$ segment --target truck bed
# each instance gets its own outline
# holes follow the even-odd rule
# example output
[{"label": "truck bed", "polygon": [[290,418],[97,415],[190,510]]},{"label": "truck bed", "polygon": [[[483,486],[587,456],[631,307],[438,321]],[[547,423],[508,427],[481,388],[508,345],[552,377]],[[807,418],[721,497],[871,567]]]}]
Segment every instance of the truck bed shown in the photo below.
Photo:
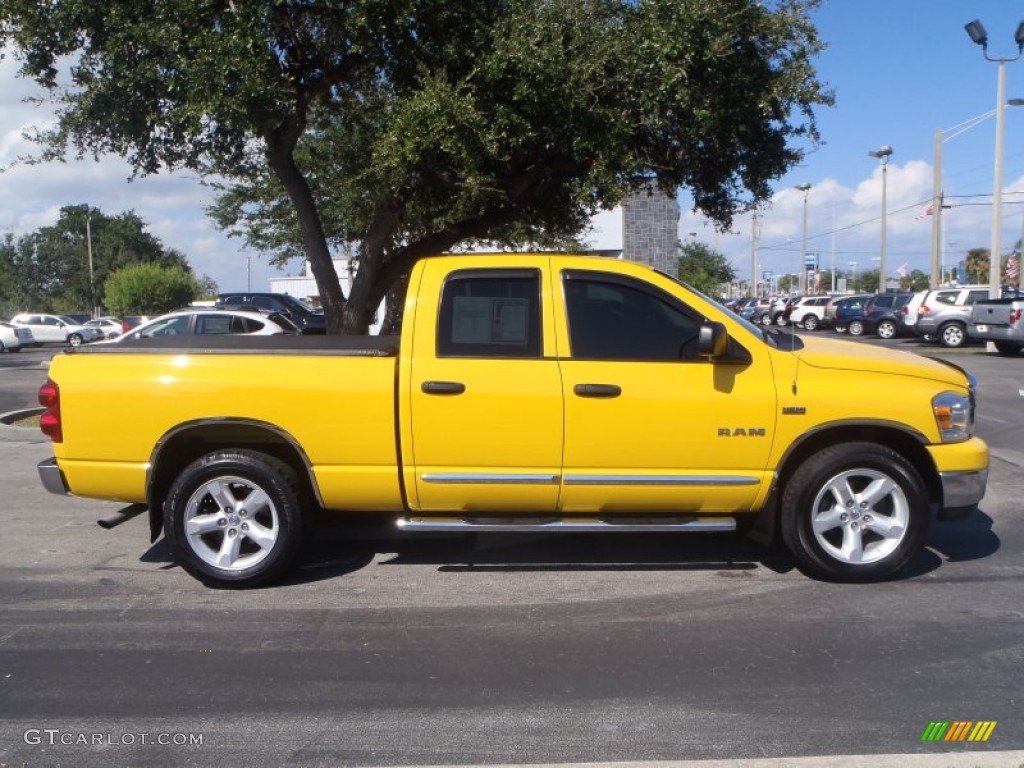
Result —
[{"label": "truck bed", "polygon": [[397,357],[400,336],[355,336],[315,335],[283,336],[225,335],[171,336],[143,339],[105,342],[69,348],[66,352],[70,354],[130,354],[134,353],[203,354],[279,354],[378,357]]}]

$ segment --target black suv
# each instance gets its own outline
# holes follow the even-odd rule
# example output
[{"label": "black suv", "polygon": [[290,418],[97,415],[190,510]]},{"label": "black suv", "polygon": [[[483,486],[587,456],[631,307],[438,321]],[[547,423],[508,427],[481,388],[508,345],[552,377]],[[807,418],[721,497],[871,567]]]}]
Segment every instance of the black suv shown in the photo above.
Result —
[{"label": "black suv", "polygon": [[291,319],[299,328],[303,334],[325,334],[325,319],[323,314],[315,312],[290,295],[279,293],[264,293],[238,292],[218,294],[215,305],[220,308],[229,309],[261,310],[281,313]]},{"label": "black suv", "polygon": [[875,295],[864,307],[863,326],[863,331],[869,333],[876,333],[880,338],[889,339],[898,335],[901,326],[900,321],[903,307],[908,304],[913,297],[914,293],[888,293]]}]

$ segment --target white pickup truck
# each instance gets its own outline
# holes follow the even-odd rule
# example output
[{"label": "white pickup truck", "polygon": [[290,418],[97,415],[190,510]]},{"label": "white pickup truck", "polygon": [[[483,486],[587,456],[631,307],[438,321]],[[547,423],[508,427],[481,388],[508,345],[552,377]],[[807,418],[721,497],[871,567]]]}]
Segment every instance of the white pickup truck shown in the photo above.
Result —
[{"label": "white pickup truck", "polygon": [[968,329],[968,335],[973,339],[993,341],[997,351],[1004,355],[1017,355],[1024,347],[1024,296],[1018,291],[1013,291],[1017,296],[1006,297],[1004,292],[1004,298],[987,300],[976,303],[972,310],[971,319]]}]

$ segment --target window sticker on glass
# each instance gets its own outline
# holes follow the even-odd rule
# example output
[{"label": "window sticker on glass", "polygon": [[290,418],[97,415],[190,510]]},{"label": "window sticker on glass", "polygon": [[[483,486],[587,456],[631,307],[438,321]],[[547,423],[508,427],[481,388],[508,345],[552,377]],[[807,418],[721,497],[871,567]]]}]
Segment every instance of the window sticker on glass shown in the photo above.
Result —
[{"label": "window sticker on glass", "polygon": [[455,296],[453,307],[452,342],[458,344],[491,343],[522,345],[528,341],[529,298],[508,298]]}]

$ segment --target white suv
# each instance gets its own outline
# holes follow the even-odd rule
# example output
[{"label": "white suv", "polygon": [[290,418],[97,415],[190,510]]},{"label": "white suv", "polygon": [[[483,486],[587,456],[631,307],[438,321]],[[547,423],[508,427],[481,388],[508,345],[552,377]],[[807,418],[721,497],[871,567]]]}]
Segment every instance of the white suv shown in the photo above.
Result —
[{"label": "white suv", "polygon": [[48,314],[22,313],[11,319],[12,324],[29,328],[37,345],[43,343],[68,343],[75,346],[103,338],[103,332],[96,328],[90,328],[80,324],[68,317]]},{"label": "white suv", "polygon": [[800,299],[790,314],[789,320],[795,327],[802,327],[807,330],[814,331],[823,325],[826,308],[832,300],[832,296],[808,296]]}]

